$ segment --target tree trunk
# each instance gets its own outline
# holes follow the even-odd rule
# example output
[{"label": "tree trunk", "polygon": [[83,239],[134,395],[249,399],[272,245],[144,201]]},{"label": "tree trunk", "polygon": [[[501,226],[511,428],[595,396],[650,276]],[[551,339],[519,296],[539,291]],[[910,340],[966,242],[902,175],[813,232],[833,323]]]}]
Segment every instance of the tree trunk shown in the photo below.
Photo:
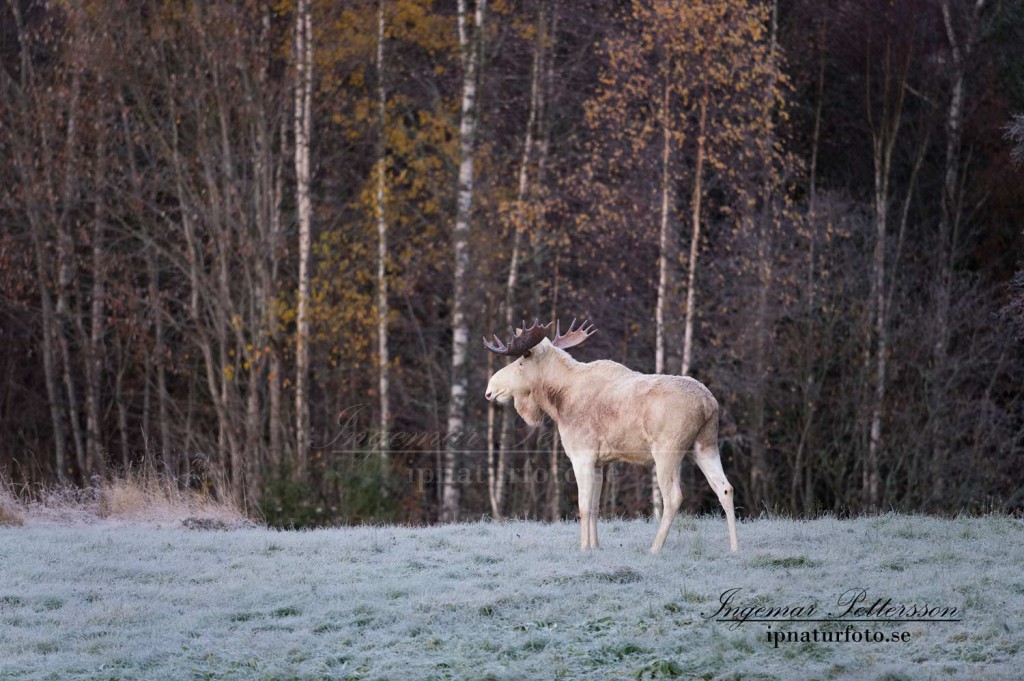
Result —
[{"label": "tree trunk", "polygon": [[[154,330],[154,345],[153,352],[156,356],[157,388],[157,413],[160,436],[160,450],[166,467],[176,475],[182,475],[181,467],[176,461],[171,444],[165,359],[166,355],[163,312],[160,296],[160,280],[156,254],[157,248],[155,235],[150,235],[145,245],[145,254],[148,280],[147,291],[148,314]],[[135,160],[134,152],[127,155],[132,197],[135,209],[141,210],[144,204],[142,193],[142,183]],[[144,414],[144,431],[148,440],[149,434],[149,380],[151,353],[146,353],[146,396]],[[121,111],[121,121],[125,130],[131,130],[131,123],[123,96],[119,94],[118,100]],[[125,451],[122,463],[127,467],[129,454]],[[126,423],[126,414],[119,414],[119,419],[124,418]],[[123,379],[119,376],[118,381]]]},{"label": "tree trunk", "polygon": [[[517,196],[512,219],[513,241],[504,295],[505,325],[510,328],[515,324],[515,297],[522,247],[522,239],[526,226],[529,183],[529,167],[534,144],[534,129],[537,123],[541,94],[540,79],[544,46],[543,17],[539,14],[531,71],[531,95],[518,172]],[[499,461],[498,468],[503,474],[506,468],[513,415],[509,409],[503,409],[498,453]],[[496,505],[500,516],[504,494],[504,477],[497,477],[492,505]]]},{"label": "tree trunk", "polygon": [[122,472],[126,472],[130,466],[131,458],[128,433],[128,412],[124,394],[123,381],[126,368],[125,352],[119,338],[117,342],[119,365],[115,380],[114,394],[118,417],[118,426],[121,454],[121,464]]},{"label": "tree trunk", "polygon": [[101,137],[98,143],[96,158],[95,187],[92,245],[92,273],[93,279],[90,316],[91,325],[89,339],[86,377],[87,383],[86,405],[87,425],[87,467],[101,475],[105,474],[105,462],[103,448],[101,409],[102,380],[104,360],[103,345],[105,325],[106,262],[104,248],[104,225],[102,213],[102,183],[105,178],[105,148]]},{"label": "tree trunk", "polygon": [[56,311],[57,327],[57,339],[61,357],[61,375],[66,393],[69,418],[78,472],[84,482],[92,474],[87,461],[80,421],[80,410],[72,360],[69,335],[73,326],[71,319],[72,315],[68,300],[68,292],[72,284],[70,260],[73,256],[73,244],[67,230],[61,230],[62,234],[58,238],[58,286]]},{"label": "tree trunk", "polygon": [[81,69],[73,52],[79,48],[73,45],[71,94],[68,106],[64,168],[63,208],[57,222],[57,285],[56,300],[57,340],[62,362],[62,378],[66,393],[69,418],[78,471],[83,481],[87,481],[91,473],[88,466],[80,421],[80,410],[68,335],[73,331],[74,326],[69,298],[74,278],[75,247],[71,219],[72,206],[77,203],[76,192],[78,154],[77,143],[77,131],[81,86]]},{"label": "tree trunk", "polygon": [[171,446],[165,359],[166,351],[164,336],[163,314],[160,299],[160,281],[158,267],[156,261],[155,244],[151,243],[148,247],[146,256],[149,281],[148,291],[151,320],[154,328],[155,342],[151,356],[156,374],[157,414],[160,443],[160,453],[167,468],[179,473],[174,453]]},{"label": "tree trunk", "polygon": [[151,396],[152,350],[148,348],[143,351],[143,386],[142,406],[141,427],[140,428],[144,445],[144,456],[149,457],[151,453],[150,441],[151,435]]},{"label": "tree trunk", "polygon": [[[241,235],[224,224],[217,224],[220,228],[214,235],[213,242],[216,261],[216,289],[215,302],[210,316],[215,335],[218,358],[214,370],[218,376],[219,398],[224,419],[223,443],[229,455],[230,473],[226,479],[233,502],[237,508],[244,509],[245,499],[246,469],[242,451],[244,444],[244,415],[239,415],[239,390],[237,384],[240,380],[241,369],[238,355],[230,348],[229,333],[238,333],[234,320],[240,317],[235,314],[231,292],[231,275],[230,256],[236,249],[235,237],[240,240]],[[229,366],[233,372],[232,378],[223,373]],[[231,211],[225,205],[224,215],[230,215]],[[226,120],[225,113],[221,110],[221,120]],[[216,194],[211,191],[211,195],[216,202]],[[244,343],[238,343],[239,349],[244,347]],[[216,189],[215,181],[210,185]],[[222,161],[227,165],[227,158]],[[221,221],[214,220],[215,225]]]},{"label": "tree trunk", "polygon": [[[815,314],[815,292],[817,209],[817,167],[820,139],[825,76],[825,47],[826,25],[822,24],[819,31],[819,66],[809,176],[808,211],[809,230],[808,240],[807,277],[805,296],[807,301],[805,313],[807,324],[806,338],[810,338]],[[798,501],[800,484],[804,477],[804,457],[816,410],[816,402],[812,392],[814,384],[813,366],[808,353],[804,353],[802,365],[803,377],[803,389],[801,407],[803,423],[795,454],[790,486],[791,511],[795,516],[799,507]],[[809,510],[810,499],[805,497],[803,506],[805,511]]]},{"label": "tree trunk", "polygon": [[882,445],[881,426],[885,396],[886,342],[885,297],[884,293],[886,224],[887,218],[887,194],[888,168],[875,152],[875,203],[876,237],[873,260],[874,266],[872,288],[874,295],[875,317],[874,331],[876,340],[874,401],[872,408],[869,437],[869,448],[863,476],[863,486],[867,505],[872,508],[877,506],[879,499],[879,458]]},{"label": "tree trunk", "polygon": [[941,0],[941,11],[951,56],[951,88],[945,122],[946,136],[945,163],[940,204],[939,249],[937,256],[935,319],[935,337],[932,354],[932,373],[928,391],[931,449],[931,474],[934,499],[940,502],[944,499],[949,453],[944,437],[937,432],[946,417],[941,405],[945,395],[938,374],[948,365],[947,354],[950,334],[949,319],[952,291],[953,267],[955,261],[961,206],[958,184],[965,98],[966,62],[973,50],[978,20],[986,0],[979,0],[974,4],[973,15],[963,28],[964,35],[958,38],[948,0]]},{"label": "tree trunk", "polygon": [[975,4],[973,18],[964,29],[967,35],[958,39],[948,0],[941,0],[941,10],[952,59],[950,97],[946,114],[946,143],[943,182],[940,204],[939,249],[937,280],[939,284],[937,307],[937,334],[934,351],[935,360],[938,365],[944,360],[949,333],[948,320],[951,291],[952,268],[955,255],[955,245],[960,215],[960,201],[957,184],[960,171],[960,152],[963,124],[963,113],[965,97],[966,62],[972,51],[978,15],[984,6],[984,0],[978,0]]},{"label": "tree trunk", "polygon": [[246,443],[244,454],[244,488],[240,485],[243,495],[241,508],[246,511],[256,510],[262,484],[263,422],[261,418],[260,400],[262,376],[265,365],[263,360],[253,363],[250,373],[245,419]]},{"label": "tree trunk", "polygon": [[276,476],[279,472],[283,459],[282,376],[284,369],[279,350],[272,345],[268,375],[269,411],[269,466]]},{"label": "tree trunk", "polygon": [[[754,355],[753,426],[751,460],[751,499],[754,506],[763,505],[767,506],[769,489],[766,432],[767,386],[769,329],[771,325],[769,318],[768,297],[773,284],[774,236],[777,229],[777,218],[773,196],[775,189],[772,183],[772,174],[770,168],[761,187],[761,206],[760,217],[756,213],[751,217],[757,222],[753,226],[757,233],[757,254],[758,282],[756,296],[756,317],[754,325],[755,343]],[[777,0],[772,0],[770,50],[773,60],[777,49],[778,5]],[[766,135],[770,144],[775,142],[773,113],[770,109],[767,113]],[[773,78],[769,91],[774,90],[776,86]]]},{"label": "tree trunk", "polygon": [[662,374],[665,370],[665,308],[668,284],[669,230],[671,195],[670,183],[671,179],[670,167],[671,139],[669,104],[669,87],[667,79],[664,88],[662,106],[662,118],[663,138],[661,192],[658,269],[659,273],[656,308],[656,337],[655,374]]},{"label": "tree trunk", "polygon": [[486,0],[477,0],[472,36],[468,30],[466,0],[458,0],[458,27],[463,69],[463,79],[459,141],[459,167],[456,216],[453,232],[453,251],[454,261],[452,307],[452,369],[443,480],[442,521],[455,522],[459,519],[460,505],[460,489],[457,479],[461,441],[465,428],[466,397],[468,390],[468,378],[467,371],[469,330],[465,312],[466,304],[466,281],[470,263],[469,241],[474,185],[474,166],[473,159],[477,122],[476,101],[477,75],[483,38],[482,29]]},{"label": "tree trunk", "polygon": [[55,338],[58,331],[55,313],[48,283],[51,279],[44,248],[41,243],[40,232],[36,225],[30,225],[30,232],[35,258],[37,284],[39,289],[42,314],[42,340],[44,375],[50,412],[54,443],[54,468],[58,482],[64,484],[68,479],[69,469],[67,457],[64,426],[61,414],[61,395],[57,377]]},{"label": "tree trunk", "polygon": [[[868,100],[868,115],[872,138],[874,177],[874,201],[876,229],[871,286],[871,302],[874,314],[873,328],[875,340],[873,401],[871,411],[867,459],[863,468],[862,483],[865,505],[876,508],[880,501],[879,478],[881,451],[883,447],[882,434],[885,400],[888,344],[887,329],[887,300],[885,282],[885,261],[889,192],[893,153],[900,125],[907,68],[905,64],[899,80],[895,84],[894,101],[890,102],[890,86],[892,82],[891,45],[887,45],[883,90],[883,110],[880,124],[875,125]],[[909,53],[905,63],[909,64]]]},{"label": "tree trunk", "polygon": [[378,115],[379,131],[375,212],[378,232],[377,285],[378,361],[380,413],[379,426],[379,446],[381,458],[386,458],[389,450],[390,404],[389,393],[388,304],[388,282],[386,274],[388,233],[385,211],[385,200],[387,161],[386,130],[386,95],[384,80],[385,2],[380,0],[378,15],[377,57]]},{"label": "tree trunk", "polygon": [[[551,487],[548,513],[551,522],[557,522],[560,518],[560,493],[561,487],[559,479],[559,449],[560,437],[557,425],[553,425],[552,440],[549,455],[549,472],[551,479]],[[559,239],[556,247],[552,288],[552,318],[557,320],[558,312],[559,288],[561,279],[560,272],[562,241]]]},{"label": "tree trunk", "polygon": [[[242,338],[237,341],[248,368],[245,427],[243,508],[248,511],[257,509],[267,468],[267,452],[265,436],[265,415],[263,397],[266,393],[265,382],[269,356],[268,349],[276,320],[274,309],[276,294],[273,272],[276,260],[276,217],[277,205],[274,150],[271,130],[267,124],[262,90],[266,81],[266,71],[262,68],[257,71],[258,91],[244,90],[246,102],[254,111],[256,119],[254,126],[255,139],[253,185],[254,202],[253,229],[240,229],[240,239],[244,239],[242,247],[245,251],[256,253],[257,257],[244,260],[242,270],[246,280],[249,297],[248,313],[251,329],[248,339]],[[264,29],[269,29],[269,18],[264,14]]]},{"label": "tree trunk", "polygon": [[695,313],[695,287],[701,225],[701,205],[703,193],[702,178],[705,153],[707,114],[707,96],[703,95],[699,103],[700,111],[697,144],[697,156],[695,165],[693,190],[691,199],[692,231],[688,266],[687,293],[685,316],[684,339],[681,375],[687,375],[691,372],[692,361],[693,331]]},{"label": "tree trunk", "polygon": [[[219,363],[214,360],[213,348],[200,307],[200,298],[202,261],[204,249],[192,220],[193,208],[188,199],[185,186],[185,165],[179,151],[177,113],[171,96],[169,115],[172,146],[172,160],[179,211],[185,237],[186,260],[189,282],[189,299],[188,312],[197,345],[203,360],[209,394],[214,407],[218,426],[218,457],[212,464],[211,478],[219,495],[223,498],[225,491],[233,495],[227,470],[227,457],[238,450],[224,399],[225,389],[219,385],[218,375],[223,382],[225,363],[222,358]],[[190,424],[186,432],[191,431]]]},{"label": "tree trunk", "polygon": [[[488,482],[488,495],[491,511],[491,517],[496,520],[501,520],[501,509],[498,503],[497,490],[499,483],[497,476],[494,441],[495,417],[497,409],[494,405],[488,404],[487,411],[487,460]],[[494,353],[487,352],[487,370],[488,376],[492,375],[494,368]]]},{"label": "tree trunk", "polygon": [[[751,501],[755,507],[766,502],[768,489],[766,450],[766,429],[765,416],[767,395],[766,391],[768,315],[768,294],[772,281],[769,227],[763,218],[758,228],[758,289],[756,293],[756,306],[754,364],[753,419],[751,457],[751,478],[750,487]],[[766,210],[771,210],[771,206],[765,206]],[[767,202],[771,197],[765,197]]]},{"label": "tree trunk", "polygon": [[294,114],[296,191],[299,228],[299,273],[297,305],[296,358],[296,475],[299,480],[305,477],[307,464],[310,418],[308,399],[309,363],[309,339],[310,271],[312,215],[310,191],[310,141],[312,130],[312,82],[313,52],[310,0],[298,0],[296,11],[295,45],[296,79],[294,98]]},{"label": "tree trunk", "polygon": [[[671,174],[670,170],[671,150],[671,136],[669,102],[669,83],[666,75],[661,111],[663,135],[661,193],[658,266],[659,274],[656,308],[656,339],[655,374],[665,373],[665,309],[668,285],[669,229],[671,198]],[[652,509],[655,518],[661,518],[663,502],[655,468],[651,470]]]},{"label": "tree trunk", "polygon": [[281,203],[283,195],[283,185],[284,175],[282,165],[286,156],[286,124],[282,120],[280,132],[281,151],[273,171],[273,193],[270,217],[270,251],[271,255],[270,270],[270,289],[267,293],[269,347],[270,351],[268,379],[269,405],[269,464],[275,475],[279,474],[283,459],[284,435],[282,396],[282,382],[284,369],[281,356],[278,308],[275,299],[280,290],[279,264],[282,235]]}]

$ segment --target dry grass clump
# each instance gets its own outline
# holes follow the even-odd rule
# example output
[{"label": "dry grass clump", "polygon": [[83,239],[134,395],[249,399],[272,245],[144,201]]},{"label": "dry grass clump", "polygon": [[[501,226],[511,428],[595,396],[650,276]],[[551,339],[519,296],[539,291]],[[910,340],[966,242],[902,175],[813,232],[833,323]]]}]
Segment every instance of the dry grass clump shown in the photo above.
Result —
[{"label": "dry grass clump", "polygon": [[15,494],[0,478],[0,525],[20,525],[26,523],[62,524],[85,524],[110,523],[172,525],[203,529],[229,529],[253,526],[243,513],[229,502],[216,499],[206,492],[182,485],[175,478],[144,469],[130,470],[108,480],[95,479],[92,487],[56,486],[25,490],[23,494]]},{"label": "dry grass clump", "polygon": [[131,473],[100,484],[97,502],[97,514],[100,518],[142,522],[180,522],[188,526],[187,521],[194,521],[198,518],[220,526],[236,526],[248,524],[244,514],[228,502],[217,500],[207,494],[191,489],[181,489],[175,480],[169,480],[156,475]]},{"label": "dry grass clump", "polygon": [[0,526],[19,526],[24,524],[24,519],[20,511],[20,503],[4,484],[2,479],[0,479]]}]

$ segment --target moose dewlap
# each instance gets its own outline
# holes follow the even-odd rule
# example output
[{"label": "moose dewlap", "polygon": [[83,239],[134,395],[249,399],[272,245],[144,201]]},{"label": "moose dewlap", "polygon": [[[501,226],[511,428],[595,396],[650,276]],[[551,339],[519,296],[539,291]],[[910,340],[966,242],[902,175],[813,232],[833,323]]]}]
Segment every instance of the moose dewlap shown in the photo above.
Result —
[{"label": "moose dewlap", "polygon": [[557,324],[554,340],[546,338],[550,325],[535,324],[512,331],[507,345],[494,336],[493,342],[484,339],[485,348],[497,354],[519,358],[490,377],[485,398],[505,405],[511,401],[526,423],[537,426],[547,414],[555,423],[577,479],[582,549],[598,548],[597,524],[603,465],[615,461],[654,465],[665,509],[650,552],[657,553],[661,548],[682,501],[679,470],[683,456],[693,446],[696,463],[716,493],[726,515],[731,550],[737,551],[733,490],[723,471],[718,445],[719,404],[705,385],[689,377],[641,374],[609,360],[584,363],[576,361],[565,351],[584,342],[596,329],[586,323],[575,329],[575,319],[564,335]]}]

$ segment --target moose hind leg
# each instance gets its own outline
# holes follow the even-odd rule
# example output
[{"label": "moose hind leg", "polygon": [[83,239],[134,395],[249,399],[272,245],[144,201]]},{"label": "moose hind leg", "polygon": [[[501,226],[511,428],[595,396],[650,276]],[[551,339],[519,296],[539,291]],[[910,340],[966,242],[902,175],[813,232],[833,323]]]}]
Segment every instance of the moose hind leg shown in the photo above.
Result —
[{"label": "moose hind leg", "polygon": [[715,492],[724,510],[727,519],[731,552],[737,551],[738,546],[735,523],[734,500],[734,489],[724,474],[717,442],[707,443],[702,443],[700,437],[695,444],[695,459],[698,466]]},{"label": "moose hind leg", "polygon": [[658,453],[657,449],[653,452],[656,463],[656,475],[664,506],[658,531],[650,550],[652,554],[659,552],[663,546],[672,523],[679,510],[682,500],[682,494],[679,477],[679,458],[671,456],[672,450],[664,450]]}]

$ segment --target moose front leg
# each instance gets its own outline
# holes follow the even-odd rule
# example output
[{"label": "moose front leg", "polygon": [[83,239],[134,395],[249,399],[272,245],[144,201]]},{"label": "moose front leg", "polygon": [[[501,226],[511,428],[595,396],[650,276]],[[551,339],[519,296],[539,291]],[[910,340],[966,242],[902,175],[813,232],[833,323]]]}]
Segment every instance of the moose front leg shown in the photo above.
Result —
[{"label": "moose front leg", "polygon": [[603,486],[603,467],[599,465],[595,465],[591,487],[590,506],[590,511],[588,515],[590,542],[590,548],[599,548],[599,541],[598,537],[597,524],[600,512],[600,508],[601,494]]},{"label": "moose front leg", "polygon": [[[593,457],[585,456],[581,457],[573,456],[571,460],[578,487],[578,501],[581,533],[580,546],[581,550],[586,550],[597,547],[596,520],[597,505],[594,499],[594,492],[595,484],[599,478]],[[598,497],[600,489],[598,485]]]}]

